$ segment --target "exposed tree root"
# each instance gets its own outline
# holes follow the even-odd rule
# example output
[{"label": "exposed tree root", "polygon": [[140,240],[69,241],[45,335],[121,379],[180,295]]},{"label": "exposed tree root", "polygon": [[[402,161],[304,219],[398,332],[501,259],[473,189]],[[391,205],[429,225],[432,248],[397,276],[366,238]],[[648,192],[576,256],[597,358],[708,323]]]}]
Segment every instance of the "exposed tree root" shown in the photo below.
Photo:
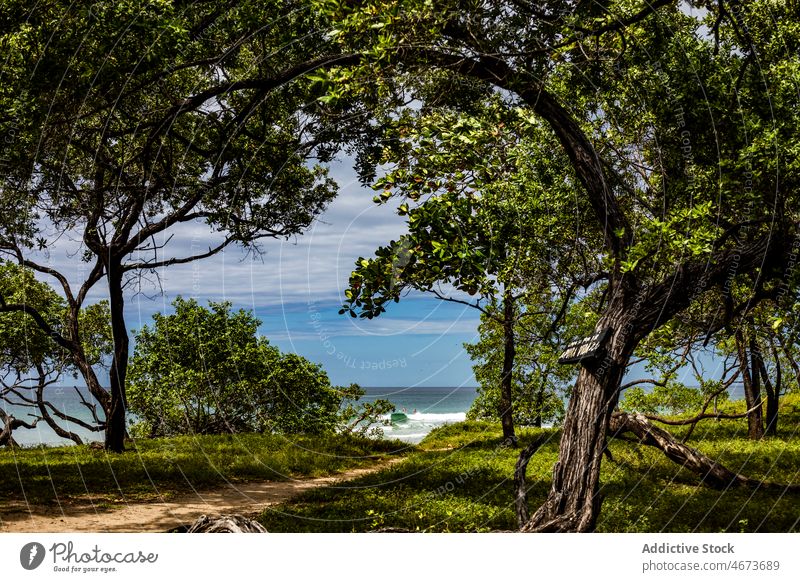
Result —
[{"label": "exposed tree root", "polygon": [[233,515],[221,515],[214,517],[203,515],[196,520],[186,531],[186,533],[266,533],[267,531],[261,524],[249,518],[235,514]]}]

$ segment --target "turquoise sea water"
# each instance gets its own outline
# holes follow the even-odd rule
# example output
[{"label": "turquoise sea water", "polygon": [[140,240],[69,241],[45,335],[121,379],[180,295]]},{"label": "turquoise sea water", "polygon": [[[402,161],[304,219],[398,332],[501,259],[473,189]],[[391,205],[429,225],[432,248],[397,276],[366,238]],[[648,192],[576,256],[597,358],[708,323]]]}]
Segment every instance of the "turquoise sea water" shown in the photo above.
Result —
[{"label": "turquoise sea water", "polygon": [[[435,427],[449,423],[464,420],[466,413],[476,396],[476,389],[471,387],[449,388],[428,388],[424,387],[408,388],[366,388],[365,401],[372,401],[379,398],[389,399],[395,405],[398,412],[404,409],[409,419],[386,426],[381,426],[387,438],[396,438],[409,442],[418,442]],[[50,386],[46,398],[63,413],[89,422],[91,416],[89,411],[82,405],[74,387]],[[43,444],[48,445],[71,444],[71,441],[59,437],[41,420],[34,429],[19,429],[14,432],[14,437],[20,445],[32,445]],[[103,432],[91,432],[79,426],[71,425],[59,420],[60,425],[78,434],[86,442],[103,441]],[[7,412],[19,418],[31,421],[29,414],[36,411],[27,408],[9,407],[7,403],[0,401],[0,406]]]},{"label": "turquoise sea water", "polygon": [[399,388],[365,388],[366,394],[363,400],[370,401],[381,398],[391,401],[395,406],[397,412],[405,412],[407,419],[381,427],[386,438],[394,438],[413,443],[417,443],[434,428],[450,423],[466,420],[465,416],[476,396],[476,387],[427,387]]}]

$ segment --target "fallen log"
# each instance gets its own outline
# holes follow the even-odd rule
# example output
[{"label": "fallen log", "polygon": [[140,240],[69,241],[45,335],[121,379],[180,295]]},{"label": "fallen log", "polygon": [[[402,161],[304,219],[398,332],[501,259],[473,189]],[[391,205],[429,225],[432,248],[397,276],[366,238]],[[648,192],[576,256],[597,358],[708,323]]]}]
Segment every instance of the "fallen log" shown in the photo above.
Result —
[{"label": "fallen log", "polygon": [[613,437],[629,431],[635,436],[640,444],[653,447],[662,451],[666,457],[685,468],[699,475],[703,483],[713,488],[724,489],[735,486],[796,492],[800,490],[800,485],[781,484],[750,478],[735,472],[697,450],[677,440],[668,432],[650,423],[644,415],[617,411],[613,413],[609,422],[609,434]]}]

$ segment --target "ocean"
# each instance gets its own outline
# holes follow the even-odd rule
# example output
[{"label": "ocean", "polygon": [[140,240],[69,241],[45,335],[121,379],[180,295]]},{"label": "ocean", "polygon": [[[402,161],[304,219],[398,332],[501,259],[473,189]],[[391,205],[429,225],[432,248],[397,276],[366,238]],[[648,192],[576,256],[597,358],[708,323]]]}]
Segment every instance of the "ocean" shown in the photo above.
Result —
[{"label": "ocean", "polygon": [[[408,388],[399,387],[395,388],[365,388],[366,395],[361,400],[369,402],[381,398],[390,400],[396,407],[397,412],[406,412],[407,419],[384,426],[380,426],[386,438],[395,438],[411,443],[417,443],[434,428],[449,423],[464,421],[467,412],[476,396],[476,388],[470,387],[422,387]],[[64,413],[87,421],[91,418],[88,410],[81,403],[73,387],[51,386],[48,396],[51,403]],[[22,446],[71,444],[72,441],[60,438],[41,420],[34,429],[19,429],[14,432],[14,439]],[[103,441],[103,433],[89,431],[79,426],[71,426],[61,420],[59,424],[79,435],[86,442]],[[9,407],[7,403],[0,401],[0,406],[7,412],[21,419],[32,420],[28,415],[33,409]],[[390,420],[387,414],[386,421]]]},{"label": "ocean", "polygon": [[[399,388],[365,388],[364,401],[373,401],[380,398],[389,400],[396,406],[396,412],[404,412],[408,418],[393,422],[387,426],[381,425],[385,437],[397,439],[411,443],[418,443],[434,428],[448,424],[465,420],[466,414],[477,395],[477,389],[473,387],[425,387]],[[383,420],[390,421],[388,414]]]}]

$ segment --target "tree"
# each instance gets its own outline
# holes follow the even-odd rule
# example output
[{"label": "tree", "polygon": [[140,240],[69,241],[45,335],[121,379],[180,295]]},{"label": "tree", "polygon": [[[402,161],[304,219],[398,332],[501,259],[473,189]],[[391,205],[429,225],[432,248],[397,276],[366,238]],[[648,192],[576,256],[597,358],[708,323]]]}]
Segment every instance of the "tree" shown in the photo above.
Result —
[{"label": "tree", "polygon": [[136,344],[129,373],[129,408],[140,420],[135,432],[152,437],[180,434],[235,433],[243,432],[322,433],[342,428],[346,424],[349,432],[358,432],[350,417],[366,412],[361,420],[383,413],[381,401],[362,412],[350,405],[343,418],[343,406],[359,398],[363,393],[358,386],[333,387],[322,368],[295,354],[283,354],[256,331],[261,322],[245,310],[232,311],[230,302],[209,303],[209,308],[202,307],[194,300],[185,300],[179,297],[173,302],[174,314],[154,314],[152,327],[145,326],[135,334]]},{"label": "tree", "polygon": [[[594,210],[596,234],[604,241],[597,253],[604,268],[604,300],[595,330],[611,330],[603,357],[582,364],[564,421],[559,455],[550,492],[544,503],[522,526],[523,531],[592,531],[600,508],[599,473],[610,418],[619,398],[620,382],[636,348],[648,335],[709,294],[718,293],[726,300],[707,313],[706,329],[717,330],[787,285],[794,285],[794,242],[798,236],[798,87],[799,77],[797,18],[790,5],[765,1],[741,3],[696,1],[691,5],[703,9],[696,18],[683,12],[679,4],[671,1],[583,3],[553,1],[539,5],[511,2],[454,3],[411,0],[377,4],[325,3],[340,19],[336,34],[347,50],[362,49],[363,65],[336,78],[357,90],[368,79],[413,87],[419,76],[432,69],[484,82],[509,101],[519,103],[547,124],[567,157],[579,185],[577,195]],[[729,289],[745,280],[754,281],[745,302],[733,302]]]},{"label": "tree", "polygon": [[[4,261],[0,263],[0,298],[3,308],[0,314],[0,399],[16,409],[32,409],[33,424],[4,415],[8,436],[4,440],[13,444],[12,432],[14,423],[19,427],[33,428],[39,420],[43,420],[59,436],[81,444],[82,440],[78,434],[61,426],[64,422],[92,431],[103,431],[105,421],[92,403],[85,400],[82,393],[76,389],[83,404],[89,409],[92,420],[88,422],[64,412],[51,403],[48,389],[68,375],[77,375],[77,371],[67,352],[54,344],[35,321],[35,317],[40,317],[45,325],[61,334],[65,334],[66,309],[64,300],[48,285],[35,279],[32,270]],[[105,301],[84,307],[79,314],[83,331],[82,348],[91,365],[102,365],[111,352],[111,337],[108,306]]]},{"label": "tree", "polygon": [[[345,62],[349,57],[332,48],[314,14],[301,2],[264,3],[247,1],[224,7],[211,3],[103,1],[82,7],[58,0],[30,7],[18,1],[3,5],[0,44],[7,56],[0,74],[0,134],[7,136],[2,158],[2,204],[0,208],[0,251],[10,259],[56,281],[68,307],[64,333],[41,324],[42,331],[68,353],[106,415],[106,449],[123,451],[129,338],[124,315],[125,289],[141,284],[141,274],[206,258],[236,243],[257,253],[260,238],[288,237],[303,231],[335,195],[335,186],[316,161],[329,159],[346,133],[347,124],[323,122],[314,82],[303,77],[317,68]],[[103,282],[109,302],[114,346],[108,391],[101,385],[82,345],[79,313],[89,293]],[[208,227],[209,247],[184,249],[169,242],[191,223]],[[69,238],[74,242],[70,252],[84,262],[60,271],[45,258]]]},{"label": "tree", "polygon": [[406,198],[397,211],[408,216],[408,233],[376,251],[376,259],[358,258],[346,292],[347,301],[340,312],[372,319],[385,311],[385,304],[398,301],[409,290],[428,292],[443,300],[461,303],[480,310],[484,319],[495,321],[502,329],[502,354],[495,374],[487,375],[497,381],[498,395],[497,408],[506,441],[516,443],[513,406],[513,373],[516,350],[515,327],[532,316],[546,322],[538,339],[545,341],[557,312],[518,309],[520,305],[533,304],[533,296],[551,294],[551,286],[571,283],[568,270],[560,273],[548,257],[561,251],[571,254],[575,249],[559,247],[565,231],[574,227],[556,220],[572,202],[570,183],[558,166],[563,160],[543,155],[550,143],[543,135],[543,127],[517,109],[507,107],[490,96],[466,113],[443,107],[404,116],[388,128],[381,163],[388,170],[372,187],[382,193],[374,198],[377,203],[385,203],[396,193]]},{"label": "tree", "polygon": [[[574,376],[574,369],[557,364],[558,358],[564,347],[562,338],[555,338],[542,342],[541,338],[547,330],[529,330],[531,326],[545,318],[528,319],[523,326],[519,320],[515,321],[514,330],[516,350],[512,375],[512,402],[515,425],[541,427],[543,423],[559,423],[563,417],[564,409],[563,398],[568,395]],[[502,371],[503,349],[503,327],[495,319],[483,316],[479,328],[480,339],[474,344],[463,344],[473,363],[473,370],[479,385],[477,396],[467,414],[468,419],[496,419],[500,396],[499,385],[499,375]],[[536,307],[527,305],[526,310],[535,311]],[[534,341],[528,340],[529,335],[534,337]]]},{"label": "tree", "polygon": [[797,349],[800,344],[796,316],[799,305],[796,297],[789,297],[790,309],[781,310],[777,305],[777,316],[760,314],[761,328],[762,333],[758,361],[767,397],[766,418],[766,434],[773,436],[778,435],[780,397],[787,392],[800,390],[800,366],[798,362]]},{"label": "tree", "polygon": [[[737,356],[748,410],[748,434],[751,439],[760,439],[766,435],[775,436],[778,431],[780,397],[800,380],[795,372],[794,378],[783,373],[785,369],[794,371],[798,369],[791,346],[797,342],[793,316],[794,304],[784,312],[777,301],[768,300],[763,302],[749,314],[738,321],[732,338],[727,338],[726,347]],[[766,402],[766,412],[762,409]]]}]

